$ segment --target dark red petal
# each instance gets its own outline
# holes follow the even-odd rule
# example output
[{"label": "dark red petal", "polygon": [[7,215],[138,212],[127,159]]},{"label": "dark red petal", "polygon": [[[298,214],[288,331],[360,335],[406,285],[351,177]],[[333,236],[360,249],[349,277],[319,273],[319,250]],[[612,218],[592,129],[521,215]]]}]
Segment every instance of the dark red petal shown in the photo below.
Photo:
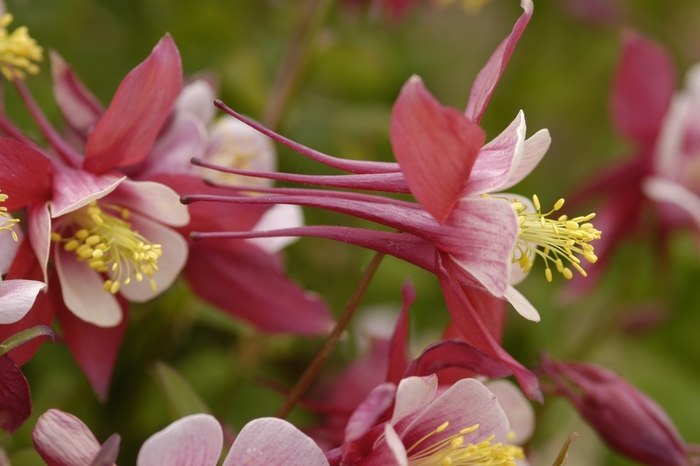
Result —
[{"label": "dark red petal", "polygon": [[410,190],[417,200],[438,222],[443,223],[450,213],[460,194],[485,139],[485,134],[479,126],[466,118],[458,110],[442,106],[426,89],[419,77],[414,76],[406,83],[393,107],[390,130],[391,141],[395,156],[400,166]]},{"label": "dark red petal", "polygon": [[114,167],[127,166],[141,162],[148,154],[157,135],[169,114],[182,85],[182,68],[179,52],[172,38],[167,35],[161,39],[147,59],[131,71],[121,83],[110,105],[88,138],[84,168],[94,173],[101,174]]},{"label": "dark red petal", "polygon": [[45,201],[51,198],[51,163],[47,157],[31,148],[13,140],[0,137],[0,191],[10,197],[0,205],[11,211],[24,207],[32,203]]},{"label": "dark red petal", "polygon": [[653,144],[660,129],[662,121],[667,111],[676,86],[676,79],[673,64],[667,51],[656,43],[635,32],[627,32],[624,37],[624,47],[615,78],[612,94],[611,106],[614,122],[619,132],[631,139],[647,145]]},{"label": "dark red petal", "polygon": [[7,354],[0,356],[0,427],[9,433],[13,432],[20,427],[25,420],[30,416],[32,409],[31,397],[28,383],[26,379],[19,368]]}]

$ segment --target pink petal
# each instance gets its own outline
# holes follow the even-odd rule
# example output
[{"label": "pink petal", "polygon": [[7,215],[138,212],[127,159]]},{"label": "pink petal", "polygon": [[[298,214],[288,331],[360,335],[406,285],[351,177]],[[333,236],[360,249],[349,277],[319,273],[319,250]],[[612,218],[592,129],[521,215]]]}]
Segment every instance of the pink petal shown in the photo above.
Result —
[{"label": "pink petal", "polygon": [[89,268],[85,262],[78,262],[75,252],[68,252],[56,247],[54,257],[56,269],[61,286],[64,301],[69,310],[83,321],[91,323],[99,327],[115,327],[122,321],[122,310],[114,295],[103,290],[104,279],[94,270]]},{"label": "pink petal", "polygon": [[390,131],[393,150],[411,192],[422,206],[441,224],[445,221],[457,200],[468,177],[485,138],[485,133],[476,124],[465,118],[458,110],[442,106],[427,90],[419,77],[415,76],[407,81],[393,107]]},{"label": "pink petal", "polygon": [[[116,359],[128,324],[127,305],[123,300],[119,303],[121,320],[118,325],[111,327],[100,327],[80,319],[64,305],[61,302],[57,303],[57,317],[64,335],[65,342],[74,358],[87,377],[98,399],[104,402],[106,400]],[[101,293],[107,294],[100,289]],[[114,298],[110,293],[110,297]]]},{"label": "pink petal", "polygon": [[504,298],[510,302],[518,313],[525,318],[531,321],[538,322],[541,320],[538,312],[526,298],[512,286],[508,286],[504,294]]},{"label": "pink petal", "polygon": [[657,141],[654,160],[654,168],[657,174],[671,178],[675,178],[679,176],[681,167],[683,151],[683,144],[687,129],[686,124],[686,120],[691,113],[693,103],[691,96],[686,93],[679,93],[674,96],[670,105],[669,110],[664,119],[660,135]]},{"label": "pink petal", "polygon": [[405,371],[409,364],[408,349],[408,343],[410,328],[409,312],[411,304],[415,301],[416,295],[415,291],[410,280],[407,280],[402,288],[403,305],[394,330],[390,343],[389,365],[388,363],[386,381],[390,382],[398,385]]},{"label": "pink petal", "polygon": [[6,280],[0,283],[0,324],[7,324],[16,322],[23,318],[33,305],[39,292],[45,289],[46,285],[42,282],[31,280]]},{"label": "pink petal", "polygon": [[153,290],[147,277],[143,281],[139,282],[134,279],[127,285],[122,284],[119,293],[131,302],[145,302],[160,294],[171,286],[184,267],[188,256],[188,246],[186,241],[180,234],[173,230],[136,213],[132,213],[130,218],[133,228],[152,243],[162,245],[163,256],[158,259],[158,270],[153,276],[157,289]]},{"label": "pink petal", "polygon": [[[267,210],[253,229],[257,231],[263,231],[279,229],[300,227],[304,225],[304,216],[301,207],[294,205],[278,204]],[[299,237],[286,237],[285,236],[272,238],[255,238],[247,240],[269,253],[274,253],[279,251],[288,245],[296,241]]]},{"label": "pink petal", "polygon": [[169,122],[167,129],[158,136],[138,175],[138,179],[146,179],[151,175],[158,173],[193,174],[197,168],[189,162],[194,157],[203,157],[205,153],[207,140],[206,129],[201,121],[194,115],[187,113],[176,113],[174,118]]},{"label": "pink petal", "polygon": [[612,94],[611,106],[614,122],[619,132],[631,139],[647,145],[653,144],[660,129],[662,121],[667,111],[676,86],[675,73],[671,58],[663,47],[641,35],[633,32],[627,32],[624,37],[624,47],[615,78]]},{"label": "pink petal", "polygon": [[287,421],[275,418],[259,418],[246,424],[236,439],[222,466],[254,465],[263,466],[275,465],[296,466],[325,466],[329,464],[325,456],[318,446],[308,437]]},{"label": "pink petal", "polygon": [[143,160],[148,154],[154,141],[171,110],[174,102],[182,86],[182,70],[179,52],[172,38],[167,34],[161,39],[147,59],[131,71],[121,83],[109,107],[88,138],[84,165],[85,169],[98,174],[103,173],[114,167],[133,165]]},{"label": "pink petal", "polygon": [[215,91],[210,83],[203,79],[197,79],[182,88],[175,102],[175,108],[177,113],[187,112],[198,118],[205,126],[213,120],[216,110],[213,103],[216,96]]},{"label": "pink petal", "polygon": [[[195,243],[190,249],[190,258],[185,269],[187,278],[195,293],[207,301],[221,308],[231,315],[245,319],[266,332],[288,332],[305,335],[327,334],[334,323],[326,307],[316,295],[304,291],[284,274],[276,257],[266,253],[254,246],[244,242],[228,241],[205,241]],[[269,293],[272,288],[275,292]]]},{"label": "pink petal", "polygon": [[22,372],[8,355],[4,354],[0,358],[0,428],[11,434],[23,424],[26,419],[30,416],[32,409],[32,405],[29,385]]},{"label": "pink petal", "polygon": [[517,445],[523,445],[531,437],[534,432],[535,424],[535,415],[533,407],[520,390],[513,384],[506,380],[492,380],[485,384],[488,389],[496,395],[499,404],[505,413],[509,421],[510,431],[514,432],[515,438],[509,439],[509,443]]},{"label": "pink petal", "polygon": [[465,444],[476,444],[494,435],[492,443],[507,442],[509,430],[508,419],[497,401],[496,396],[492,393],[480,382],[474,379],[461,379],[431,403],[407,425],[401,427],[401,431],[397,426],[397,431],[402,438],[404,445],[411,446],[445,422],[449,421],[449,426],[443,431],[432,436],[421,444],[415,451],[417,453],[457,433],[461,430],[479,424],[478,429],[463,436]]},{"label": "pink petal", "polygon": [[517,21],[510,35],[506,37],[490,57],[487,63],[477,76],[472,87],[468,104],[465,113],[466,117],[478,123],[481,119],[488,103],[503,72],[513,52],[516,45],[519,40],[533,13],[533,5],[531,0],[521,0],[520,4],[524,11],[522,15]]},{"label": "pink petal", "polygon": [[14,240],[13,235],[9,232],[0,233],[0,275],[6,275],[12,263],[19,248],[20,243],[24,240],[24,234],[20,228],[13,228],[13,230],[17,236],[17,241]]},{"label": "pink petal", "polygon": [[396,385],[389,383],[384,383],[374,388],[354,411],[348,420],[345,430],[345,442],[350,442],[358,439],[361,437],[374,426],[376,425],[378,420],[391,405],[393,403],[396,392]]},{"label": "pink petal", "polygon": [[475,162],[469,179],[462,193],[463,196],[485,193],[490,193],[501,189],[507,182],[522,160],[525,145],[526,125],[524,115],[521,110],[514,121],[500,134],[481,149]]},{"label": "pink petal", "polygon": [[50,203],[30,205],[28,209],[29,239],[37,259],[42,269],[44,282],[48,283],[47,269],[51,245],[51,233],[52,223],[49,209]]},{"label": "pink petal", "polygon": [[397,389],[395,406],[391,421],[393,426],[406,417],[421,409],[431,402],[437,391],[438,381],[436,376],[433,375],[425,377],[409,377],[401,380]]},{"label": "pink petal", "polygon": [[700,197],[694,192],[677,182],[666,178],[658,177],[649,177],[643,181],[642,188],[645,194],[651,199],[658,202],[666,202],[674,205],[688,214],[695,223],[696,228],[700,228]]},{"label": "pink petal", "polygon": [[223,443],[223,434],[220,424],[213,416],[206,414],[195,414],[181,418],[147,439],[142,446],[137,457],[137,466],[156,466],[160,465],[177,466],[215,466],[220,456]]},{"label": "pink petal", "polygon": [[525,140],[525,145],[521,161],[515,168],[507,182],[497,189],[507,189],[517,184],[530,174],[539,163],[549,148],[551,141],[551,137],[547,129],[541,129],[529,138]]},{"label": "pink petal", "polygon": [[103,114],[104,108],[97,98],[87,89],[70,67],[56,51],[50,50],[51,71],[53,80],[53,92],[61,112],[71,126],[83,135],[87,135]]},{"label": "pink petal", "polygon": [[[509,284],[513,249],[516,243],[519,229],[515,212],[508,201],[498,198],[469,197],[459,201],[445,224],[454,228],[455,234],[438,239],[438,248],[450,254],[455,262],[493,295],[499,297],[503,296]],[[456,234],[463,231],[463,235]]]},{"label": "pink petal", "polygon": [[43,202],[51,198],[51,180],[52,166],[48,158],[41,153],[16,141],[0,137],[0,188],[4,194],[10,195],[8,199],[1,204],[9,210],[13,211],[33,203]]},{"label": "pink petal", "polygon": [[126,177],[117,178],[112,176],[97,176],[89,172],[56,164],[55,169],[52,199],[50,203],[52,218],[56,218],[67,213],[74,211],[88,204],[92,201],[102,198],[116,189],[121,183],[125,181]]},{"label": "pink petal", "polygon": [[496,358],[483,352],[466,342],[457,340],[446,340],[429,345],[411,364],[405,371],[405,376],[426,376],[437,372],[445,368],[457,367],[469,370],[473,374],[493,378],[506,377],[512,374],[511,370]]},{"label": "pink petal", "polygon": [[94,458],[100,450],[100,444],[86,425],[75,416],[55,409],[51,409],[40,416],[32,433],[34,444],[37,451],[49,466],[91,466]]}]

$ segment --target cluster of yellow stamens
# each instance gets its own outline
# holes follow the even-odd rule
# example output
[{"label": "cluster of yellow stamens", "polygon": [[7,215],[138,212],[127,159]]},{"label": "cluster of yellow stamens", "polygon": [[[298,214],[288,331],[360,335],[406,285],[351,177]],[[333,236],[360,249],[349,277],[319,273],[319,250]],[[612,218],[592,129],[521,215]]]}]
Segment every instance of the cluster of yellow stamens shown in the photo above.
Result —
[{"label": "cluster of yellow stamens", "polygon": [[[153,244],[131,228],[131,224],[126,221],[129,217],[129,210],[118,206],[110,205],[99,206],[95,200],[86,206],[71,213],[70,221],[63,224],[64,228],[70,228],[72,235],[64,238],[59,232],[52,232],[52,241],[64,243],[63,248],[76,254],[78,261],[85,261],[88,267],[102,273],[109,273],[111,278],[105,281],[103,289],[113,294],[117,293],[122,285],[129,285],[133,277],[140,283],[146,275],[149,279],[151,287],[156,292],[156,284],[152,277],[158,269],[157,261],[163,254],[161,244]],[[107,212],[103,208],[119,214],[119,218]]]},{"label": "cluster of yellow stamens", "polygon": [[413,454],[412,453],[418,446],[429,438],[444,431],[449,426],[449,422],[445,422],[436,429],[423,437],[407,450],[408,461],[410,466],[446,466],[469,465],[516,466],[515,459],[524,459],[524,453],[520,447],[499,442],[493,443],[494,435],[476,444],[465,443],[464,435],[474,432],[479,428],[478,424],[462,429],[457,433],[441,440],[432,445]]},{"label": "cluster of yellow stamens", "polygon": [[588,275],[581,266],[581,261],[575,254],[583,256],[588,262],[593,263],[597,262],[597,257],[594,253],[594,247],[588,243],[601,237],[601,231],[597,230],[590,221],[595,217],[595,213],[570,219],[565,215],[561,215],[555,220],[546,218],[563,207],[565,201],[562,197],[554,205],[553,209],[543,215],[538,197],[533,195],[533,203],[537,212],[526,212],[527,207],[517,199],[510,203],[518,216],[519,226],[519,238],[514,252],[513,263],[518,262],[524,273],[528,272],[532,267],[535,255],[542,257],[545,263],[545,276],[548,281],[552,282],[551,262],[559,273],[568,279],[572,279],[573,274],[570,268],[564,265],[564,261],[568,261],[570,265],[584,276]]},{"label": "cluster of yellow stamens", "polygon": [[23,26],[16,28],[12,33],[8,33],[7,28],[13,20],[13,15],[6,13],[0,16],[0,71],[4,74],[6,78],[11,80],[16,78],[23,79],[26,77],[26,73],[35,74],[39,73],[39,67],[33,62],[40,62],[43,58],[43,50],[34,39],[29,36],[27,27]]},{"label": "cluster of yellow stamens", "polygon": [[[19,241],[16,233],[13,229],[14,225],[19,222],[19,219],[15,219],[11,217],[7,212],[7,208],[3,206],[0,206],[0,231],[4,231],[9,230],[11,233],[15,241]],[[10,197],[6,194],[0,193],[0,202],[4,202]]]}]

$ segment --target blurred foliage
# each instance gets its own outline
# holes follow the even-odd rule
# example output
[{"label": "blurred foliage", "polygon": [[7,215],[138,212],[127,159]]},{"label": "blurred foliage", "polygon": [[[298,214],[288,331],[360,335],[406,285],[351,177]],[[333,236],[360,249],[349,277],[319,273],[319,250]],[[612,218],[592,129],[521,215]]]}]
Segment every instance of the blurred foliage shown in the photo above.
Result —
[{"label": "blurred foliage", "polygon": [[[0,438],[16,465],[37,464],[35,455],[22,450],[31,446],[31,430],[38,416],[52,406],[79,415],[101,441],[116,431],[123,437],[119,464],[132,464],[141,442],[174,419],[153,375],[162,360],[181,374],[212,412],[238,430],[253,417],[272,415],[281,403],[282,394],[267,388],[272,382],[290,387],[321,341],[264,335],[198,301],[182,282],[151,303],[136,306],[117,365],[108,402],[100,405],[65,347],[46,345],[24,369],[31,385],[35,404],[33,417],[13,436]],[[388,129],[391,106],[405,80],[414,73],[422,76],[428,88],[446,105],[465,107],[472,80],[521,13],[517,0],[492,0],[476,15],[468,15],[457,6],[439,7],[426,3],[409,12],[400,22],[368,17],[363,10],[335,4],[316,39],[307,68],[279,130],[289,138],[333,155],[357,159],[392,160]],[[601,22],[572,13],[573,1],[535,0],[535,13],[491,101],[482,124],[490,138],[497,134],[524,108],[530,132],[549,127],[554,143],[539,168],[514,191],[528,196],[536,192],[547,206],[612,160],[627,156],[630,147],[614,133],[608,113],[608,94],[619,51],[621,29],[632,27],[666,45],[674,57],[680,77],[691,64],[700,60],[700,1],[622,0],[608,2],[614,14]],[[606,365],[629,379],[668,410],[687,442],[700,442],[700,379],[697,337],[700,326],[700,261],[690,234],[679,234],[672,249],[671,272],[658,269],[651,245],[641,241],[623,248],[596,294],[571,302],[561,294],[562,279],[548,285],[538,265],[520,289],[542,313],[539,325],[511,316],[504,346],[521,362],[532,365],[542,350],[558,358],[577,358]],[[171,33],[180,48],[186,75],[209,70],[219,77],[220,96],[230,107],[259,119],[278,68],[301,14],[302,1],[264,0],[236,1],[224,0],[6,0],[17,25],[24,24],[43,47],[57,50],[105,105],[126,73],[145,58],[162,34]],[[307,237],[286,250],[289,274],[309,289],[321,294],[337,314],[350,296],[372,253],[342,244]],[[363,303],[400,307],[400,286],[409,275],[419,295],[411,311],[414,340],[437,334],[449,320],[437,281],[432,275],[392,258],[386,258]],[[631,463],[606,451],[566,404],[552,399],[539,409],[539,433],[530,445],[542,464],[550,464],[573,428],[581,433],[569,450],[568,466],[588,464],[622,465]],[[667,308],[667,319],[642,335],[624,334],[616,324],[622,316],[651,305]],[[56,125],[62,125],[52,94],[48,63],[42,64],[42,74],[27,80],[38,101]],[[310,173],[330,172],[283,148],[279,149],[281,171]],[[11,89],[6,89],[7,112],[38,139],[37,132]],[[361,225],[357,220],[317,211],[307,211],[308,224]],[[357,353],[349,337],[335,354],[328,371],[338,370]],[[302,424],[312,421],[312,416],[297,409],[291,419]]]}]

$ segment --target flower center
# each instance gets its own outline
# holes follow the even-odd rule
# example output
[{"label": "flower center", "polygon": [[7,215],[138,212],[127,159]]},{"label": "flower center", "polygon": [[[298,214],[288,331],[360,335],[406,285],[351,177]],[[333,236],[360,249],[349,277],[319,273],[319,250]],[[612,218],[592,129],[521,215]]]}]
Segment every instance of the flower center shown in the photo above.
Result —
[{"label": "flower center", "polygon": [[[14,225],[18,223],[21,220],[12,218],[7,212],[7,208],[3,206],[0,206],[0,232],[8,230],[10,231],[12,235],[15,242],[19,241],[16,233],[13,229]],[[0,193],[0,202],[4,202],[10,197],[6,194]]]},{"label": "flower center", "polygon": [[537,212],[526,212],[527,207],[516,199],[511,204],[518,216],[519,226],[519,238],[514,251],[513,263],[518,262],[526,274],[531,268],[537,254],[545,261],[545,276],[548,281],[552,282],[551,262],[559,273],[568,279],[572,279],[573,273],[564,263],[565,261],[584,276],[588,276],[580,264],[581,260],[575,255],[581,255],[591,263],[597,262],[597,257],[594,253],[594,247],[588,243],[601,237],[601,231],[597,230],[590,221],[595,217],[595,213],[570,219],[565,215],[560,216],[555,220],[546,217],[561,209],[564,204],[564,198],[560,199],[554,204],[553,209],[546,213],[542,214],[538,197],[533,194],[533,203]]},{"label": "flower center", "polygon": [[[163,254],[160,244],[154,244],[131,228],[131,224],[126,221],[129,217],[129,210],[115,205],[100,205],[95,201],[91,201],[88,205],[69,214],[72,220],[68,224],[73,235],[66,237],[57,232],[52,232],[52,241],[64,243],[64,249],[75,253],[78,261],[85,261],[88,267],[102,273],[109,273],[111,278],[105,281],[103,289],[113,294],[117,293],[122,285],[129,285],[133,277],[139,282],[148,276],[152,290],[156,291],[156,284],[152,277],[158,269],[157,261]],[[119,213],[119,218],[108,212]]]},{"label": "flower center", "polygon": [[457,433],[413,454],[410,453],[430,437],[443,431],[449,426],[449,422],[445,422],[436,429],[419,440],[407,450],[409,466],[450,466],[465,465],[516,466],[515,459],[524,459],[524,453],[520,447],[499,442],[493,443],[494,435],[476,444],[465,443],[464,435],[475,431],[479,428],[478,424],[462,429]]},{"label": "flower center", "polygon": [[0,16],[0,71],[4,74],[7,79],[12,80],[16,78],[23,79],[26,77],[26,73],[35,74],[39,73],[39,67],[34,63],[43,60],[43,49],[37,45],[36,41],[29,36],[27,27],[23,26],[17,28],[10,34],[6,29],[13,20],[13,15],[6,13]]}]

